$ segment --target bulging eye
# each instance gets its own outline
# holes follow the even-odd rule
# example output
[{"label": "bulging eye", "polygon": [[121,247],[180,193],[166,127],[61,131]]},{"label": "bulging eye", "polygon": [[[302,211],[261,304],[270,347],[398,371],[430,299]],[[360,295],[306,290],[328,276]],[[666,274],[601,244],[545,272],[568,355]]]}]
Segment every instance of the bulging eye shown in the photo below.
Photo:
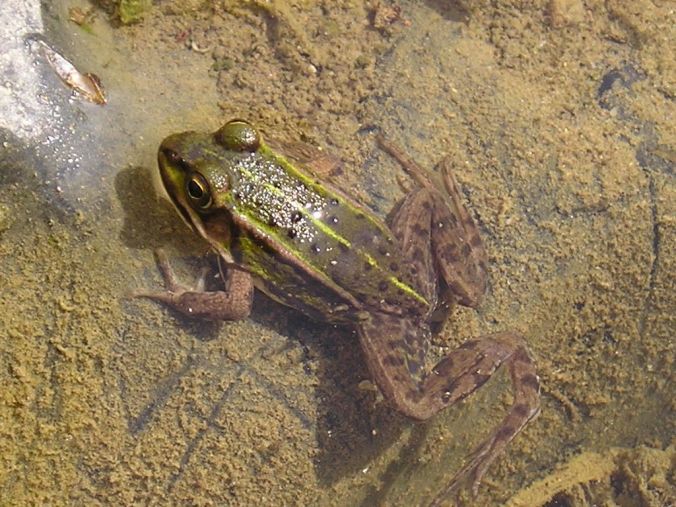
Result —
[{"label": "bulging eye", "polygon": [[186,194],[193,208],[203,211],[208,210],[213,203],[211,192],[208,183],[202,175],[198,173],[193,173],[186,181]]},{"label": "bulging eye", "polygon": [[232,120],[219,129],[214,135],[216,142],[227,149],[242,152],[246,151],[253,153],[260,147],[260,133],[250,124],[243,120]]}]

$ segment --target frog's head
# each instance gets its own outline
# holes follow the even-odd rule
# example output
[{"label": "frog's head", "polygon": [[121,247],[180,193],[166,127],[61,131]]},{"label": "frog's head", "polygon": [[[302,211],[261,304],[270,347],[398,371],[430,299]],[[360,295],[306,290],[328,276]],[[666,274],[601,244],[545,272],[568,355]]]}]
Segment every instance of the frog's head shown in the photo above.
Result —
[{"label": "frog's head", "polygon": [[232,165],[240,162],[245,156],[259,149],[261,142],[260,135],[254,127],[242,120],[231,120],[213,134],[193,132],[185,132],[169,136],[161,143],[158,154],[158,165],[164,187],[173,203],[182,217],[192,228],[220,251],[229,244],[229,205],[232,201],[230,194],[233,176]]}]

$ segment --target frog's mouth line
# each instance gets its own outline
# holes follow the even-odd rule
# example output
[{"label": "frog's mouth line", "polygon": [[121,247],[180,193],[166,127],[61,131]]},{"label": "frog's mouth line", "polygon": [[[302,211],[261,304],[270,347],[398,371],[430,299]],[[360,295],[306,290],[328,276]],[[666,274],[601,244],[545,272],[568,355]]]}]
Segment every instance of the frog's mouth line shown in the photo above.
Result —
[{"label": "frog's mouth line", "polygon": [[229,251],[226,247],[229,239],[229,229],[221,227],[225,221],[210,217],[206,220],[200,215],[184,200],[182,195],[178,194],[172,198],[175,207],[183,219],[193,231],[206,240],[215,251],[228,263],[234,263],[234,259]]}]

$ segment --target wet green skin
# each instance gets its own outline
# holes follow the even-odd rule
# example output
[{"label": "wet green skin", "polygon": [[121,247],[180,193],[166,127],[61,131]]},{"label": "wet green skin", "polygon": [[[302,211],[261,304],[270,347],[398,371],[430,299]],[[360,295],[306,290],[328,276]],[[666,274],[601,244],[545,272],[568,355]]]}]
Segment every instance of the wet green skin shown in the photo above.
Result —
[{"label": "wet green skin", "polygon": [[225,292],[204,292],[183,288],[174,279],[166,259],[159,257],[169,291],[136,293],[165,302],[191,316],[232,319],[247,317],[251,305],[252,283],[267,295],[316,319],[356,326],[370,374],[392,407],[420,421],[473,393],[503,363],[509,367],[513,382],[514,400],[511,410],[433,502],[437,503],[466,477],[471,480],[475,491],[488,465],[539,410],[539,383],[533,362],[520,335],[509,332],[487,335],[468,342],[444,358],[431,371],[424,368],[432,323],[444,318],[454,303],[476,307],[486,287],[486,255],[475,224],[462,204],[460,193],[447,165],[439,173],[427,173],[382,139],[381,146],[396,158],[419,185],[392,211],[387,224],[315,174],[311,158],[283,154],[263,141],[259,132],[250,124],[236,119],[212,134],[187,132],[166,137],[159,150],[158,158],[162,182],[180,214],[218,252],[228,272]]}]

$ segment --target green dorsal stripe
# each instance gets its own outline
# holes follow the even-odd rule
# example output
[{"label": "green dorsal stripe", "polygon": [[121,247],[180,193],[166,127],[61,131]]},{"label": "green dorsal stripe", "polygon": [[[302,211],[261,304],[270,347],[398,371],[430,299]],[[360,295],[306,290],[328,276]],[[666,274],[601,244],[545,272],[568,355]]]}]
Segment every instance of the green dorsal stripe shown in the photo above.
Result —
[{"label": "green dorsal stripe", "polygon": [[[353,248],[352,243],[329,225],[317,218],[308,210],[301,206],[294,206],[295,210],[312,223],[320,232],[348,248]],[[317,188],[316,181],[302,173],[291,163],[285,158],[269,149],[266,145],[262,145],[259,150],[263,154],[271,157],[290,174],[299,180],[309,188]],[[398,289],[425,305],[430,303],[414,289],[394,275],[387,275],[386,280]],[[361,249],[356,249],[357,253],[370,265],[385,274],[385,272],[379,265],[377,260],[367,252]],[[272,237],[276,237],[274,228],[257,220],[251,213],[245,212],[250,220],[256,223],[258,227]],[[284,198],[285,196],[282,190],[267,182],[262,182],[263,187],[271,193]],[[239,170],[251,180],[255,182],[255,175],[247,168],[239,166]],[[302,255],[298,250],[294,254],[299,256],[305,262],[311,265],[311,260]],[[356,213],[361,213],[362,211],[352,206],[343,199],[343,203]]]}]

